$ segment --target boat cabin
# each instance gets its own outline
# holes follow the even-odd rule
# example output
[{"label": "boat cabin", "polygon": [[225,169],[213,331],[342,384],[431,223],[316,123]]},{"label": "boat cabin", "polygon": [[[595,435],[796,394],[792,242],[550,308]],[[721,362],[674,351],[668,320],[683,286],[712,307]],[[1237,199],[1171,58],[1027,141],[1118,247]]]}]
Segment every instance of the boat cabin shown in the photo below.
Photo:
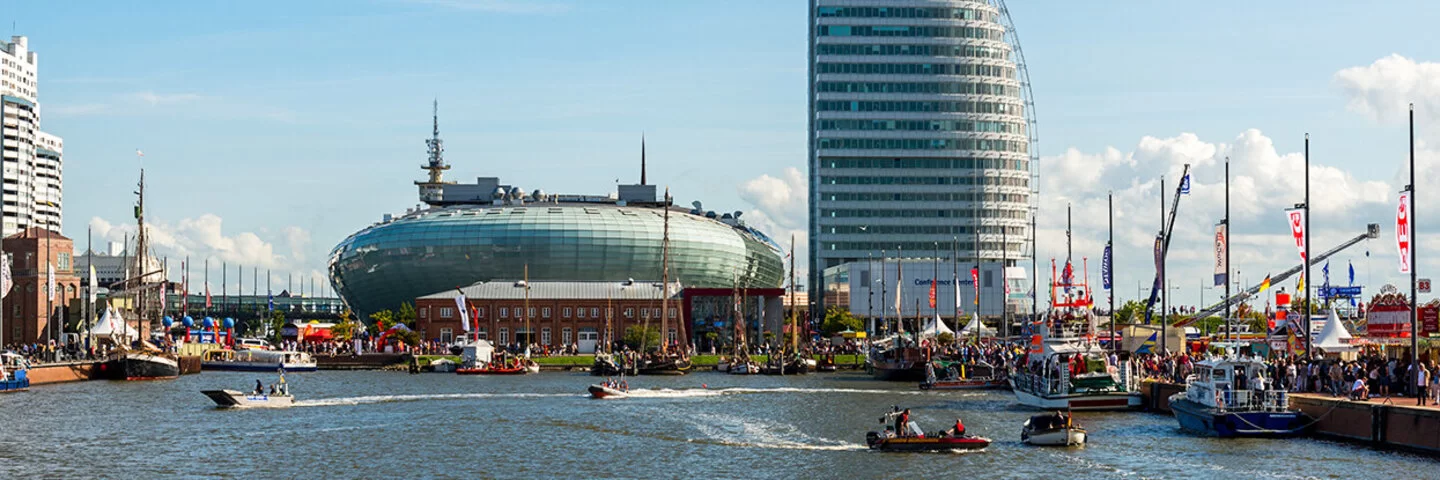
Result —
[{"label": "boat cabin", "polygon": [[1285,411],[1288,407],[1288,395],[1284,390],[1272,388],[1272,380],[1264,377],[1265,364],[1258,358],[1233,355],[1226,358],[1214,358],[1196,363],[1192,374],[1187,377],[1186,399],[1201,405],[1223,411]]}]

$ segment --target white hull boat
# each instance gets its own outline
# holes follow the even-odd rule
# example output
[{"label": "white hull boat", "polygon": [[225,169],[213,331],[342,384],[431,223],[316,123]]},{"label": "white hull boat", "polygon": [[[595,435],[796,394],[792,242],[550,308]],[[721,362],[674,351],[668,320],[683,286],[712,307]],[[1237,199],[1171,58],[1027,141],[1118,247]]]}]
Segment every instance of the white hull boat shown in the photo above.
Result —
[{"label": "white hull boat", "polygon": [[1014,387],[1014,379],[1012,378],[1012,387],[1019,403],[1028,407],[1045,410],[1065,410],[1086,411],[1109,410],[1122,410],[1141,407],[1143,398],[1137,393],[1120,392],[1101,394],[1092,393],[1088,394],[1052,394],[1041,396],[1033,394],[1022,389]]},{"label": "white hull boat", "polygon": [[248,393],[225,389],[226,390],[205,390],[201,392],[215,402],[218,408],[281,408],[293,406],[295,398],[291,395],[269,395]]}]

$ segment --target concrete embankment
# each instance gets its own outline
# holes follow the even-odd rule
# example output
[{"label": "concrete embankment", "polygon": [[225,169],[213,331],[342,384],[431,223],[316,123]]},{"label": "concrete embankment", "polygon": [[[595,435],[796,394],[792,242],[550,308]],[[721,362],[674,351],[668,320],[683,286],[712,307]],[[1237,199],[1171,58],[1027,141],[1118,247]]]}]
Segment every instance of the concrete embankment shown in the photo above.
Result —
[{"label": "concrete embankment", "polygon": [[1318,436],[1346,440],[1382,447],[1402,449],[1432,454],[1440,454],[1440,408],[1433,406],[1417,406],[1413,398],[1394,398],[1388,403],[1378,398],[1367,401],[1353,401],[1322,394],[1291,394],[1290,405],[1317,419],[1313,432]]},{"label": "concrete embankment", "polygon": [[381,369],[392,365],[403,364],[409,361],[410,357],[408,354],[382,353],[373,353],[358,355],[314,355],[318,368],[322,370],[368,370]]},{"label": "concrete embankment", "polygon": [[[90,380],[103,379],[105,372],[101,361],[77,361],[48,364],[36,366],[29,369],[27,374],[32,386]],[[182,375],[201,373],[201,358],[197,356],[179,356],[178,361]]]}]

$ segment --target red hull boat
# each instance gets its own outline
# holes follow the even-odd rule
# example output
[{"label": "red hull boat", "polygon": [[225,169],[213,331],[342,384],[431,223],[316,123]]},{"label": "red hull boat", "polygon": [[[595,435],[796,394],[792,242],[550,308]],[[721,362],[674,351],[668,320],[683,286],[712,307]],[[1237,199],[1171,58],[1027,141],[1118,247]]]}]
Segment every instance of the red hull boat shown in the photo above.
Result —
[{"label": "red hull boat", "polygon": [[459,368],[455,370],[458,375],[523,375],[528,373],[526,368],[522,366],[521,367],[505,368]]}]

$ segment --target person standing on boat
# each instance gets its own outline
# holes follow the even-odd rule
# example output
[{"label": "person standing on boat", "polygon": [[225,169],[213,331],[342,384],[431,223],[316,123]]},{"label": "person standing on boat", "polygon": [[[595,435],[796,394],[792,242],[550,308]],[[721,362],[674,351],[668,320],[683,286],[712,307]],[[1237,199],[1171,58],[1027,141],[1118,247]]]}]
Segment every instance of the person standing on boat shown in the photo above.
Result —
[{"label": "person standing on boat", "polygon": [[910,410],[907,408],[896,417],[896,424],[895,428],[897,436],[908,436],[908,425],[910,422]]}]

